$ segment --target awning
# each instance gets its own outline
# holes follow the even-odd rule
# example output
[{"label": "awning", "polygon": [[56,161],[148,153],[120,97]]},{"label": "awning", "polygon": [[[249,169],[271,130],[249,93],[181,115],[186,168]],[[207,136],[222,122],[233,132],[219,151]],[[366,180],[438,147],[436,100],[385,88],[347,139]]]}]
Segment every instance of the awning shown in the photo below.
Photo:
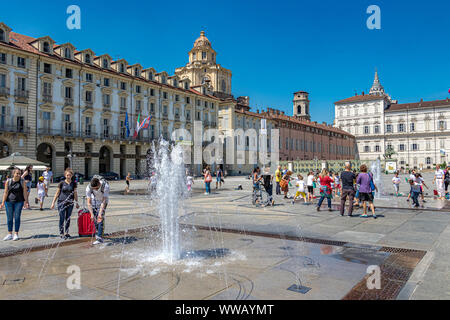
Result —
[{"label": "awning", "polygon": [[7,170],[11,167],[14,166],[19,168],[23,170],[27,167],[25,166],[31,165],[33,166],[33,170],[38,171],[44,171],[48,165],[48,164],[41,162],[37,160],[26,157],[18,153],[15,153],[7,157],[0,159],[0,170]]}]

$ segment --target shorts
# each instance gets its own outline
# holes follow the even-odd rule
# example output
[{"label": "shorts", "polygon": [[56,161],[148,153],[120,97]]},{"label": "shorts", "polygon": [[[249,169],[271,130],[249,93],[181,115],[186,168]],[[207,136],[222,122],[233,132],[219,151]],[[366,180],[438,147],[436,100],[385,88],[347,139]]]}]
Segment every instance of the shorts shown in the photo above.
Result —
[{"label": "shorts", "polygon": [[373,193],[363,193],[361,192],[360,191],[359,196],[360,201],[364,201],[373,202]]},{"label": "shorts", "polygon": [[308,187],[308,191],[309,193],[313,193],[314,191],[314,190],[313,186],[306,186]]},{"label": "shorts", "polygon": [[306,197],[306,196],[305,192],[301,192],[297,191],[295,195],[295,197],[300,197],[298,196]]},{"label": "shorts", "polygon": [[38,198],[40,202],[43,202],[45,197],[45,193],[38,193]]}]

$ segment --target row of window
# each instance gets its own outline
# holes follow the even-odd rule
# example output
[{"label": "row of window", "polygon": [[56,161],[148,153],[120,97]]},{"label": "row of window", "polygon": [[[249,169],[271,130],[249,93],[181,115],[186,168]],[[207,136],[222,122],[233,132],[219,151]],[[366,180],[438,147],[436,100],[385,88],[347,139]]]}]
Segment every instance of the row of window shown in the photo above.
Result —
[{"label": "row of window", "polygon": [[[301,140],[290,138],[285,138],[284,150],[311,152],[315,152],[320,153],[325,151],[322,143],[320,142],[309,141]],[[346,146],[330,144],[328,146],[328,153],[334,154],[349,155],[351,154],[351,148]],[[281,141],[280,142],[280,146],[282,146]]]},{"label": "row of window", "polygon": [[[390,149],[394,151],[403,152],[408,151],[407,149],[407,145],[402,143],[401,142],[398,146],[397,151],[392,144],[388,144],[386,148],[388,150]],[[410,148],[409,151],[419,151],[420,148],[418,143],[412,143]],[[430,151],[433,150],[434,148],[434,144],[432,149],[432,142],[427,140],[426,144],[426,151]],[[380,145],[375,145],[373,149],[374,152],[381,152],[381,148]],[[370,152],[372,151],[370,146],[366,145],[364,147],[364,152]],[[445,140],[440,140],[440,148],[445,148]]]},{"label": "row of window", "polygon": [[[354,109],[353,115],[355,116],[362,115],[368,115],[369,113],[369,111],[368,107],[364,107],[362,112],[359,115],[359,110],[356,106]],[[346,116],[351,116],[351,112],[349,107],[347,107],[346,110]],[[375,114],[379,113],[379,105],[375,106],[374,112]],[[339,111],[339,116],[342,117],[344,116],[344,112],[342,108]]]}]

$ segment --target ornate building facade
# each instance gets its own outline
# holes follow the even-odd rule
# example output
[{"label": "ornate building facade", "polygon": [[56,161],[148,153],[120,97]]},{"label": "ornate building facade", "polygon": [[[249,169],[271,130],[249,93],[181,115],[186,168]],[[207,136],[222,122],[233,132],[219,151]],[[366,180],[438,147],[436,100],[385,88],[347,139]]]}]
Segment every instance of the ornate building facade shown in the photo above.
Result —
[{"label": "ornate building facade", "polygon": [[393,158],[398,160],[398,167],[411,168],[420,168],[425,169],[433,167],[437,163],[449,162],[448,155],[450,151],[450,130],[447,126],[447,120],[450,116],[450,99],[420,102],[400,104],[385,93],[376,71],[373,85],[368,95],[359,95],[335,102],[335,126],[347,131],[357,138],[358,150],[361,160],[374,160],[378,158],[383,159],[388,149],[395,151]]},{"label": "ornate building facade", "polygon": [[[143,174],[147,154],[151,147],[152,140],[162,136],[166,139],[171,139],[171,134],[175,129],[184,128],[192,133],[193,121],[202,121],[205,128],[217,126],[217,118],[220,99],[213,96],[206,82],[192,89],[190,79],[196,84],[195,77],[180,79],[178,75],[170,76],[165,71],[157,72],[152,68],[143,68],[139,63],[131,65],[124,59],[113,61],[108,54],[97,55],[90,49],[78,50],[70,43],[58,44],[49,36],[34,38],[13,32],[6,24],[0,22],[0,148],[2,157],[17,152],[49,164],[56,175],[62,174],[65,168],[71,166],[74,170],[87,175],[112,171],[124,176],[128,173]],[[142,117],[153,115],[149,130],[143,130],[136,139],[132,138],[138,114]],[[131,135],[127,137],[125,122],[128,113]]]}]

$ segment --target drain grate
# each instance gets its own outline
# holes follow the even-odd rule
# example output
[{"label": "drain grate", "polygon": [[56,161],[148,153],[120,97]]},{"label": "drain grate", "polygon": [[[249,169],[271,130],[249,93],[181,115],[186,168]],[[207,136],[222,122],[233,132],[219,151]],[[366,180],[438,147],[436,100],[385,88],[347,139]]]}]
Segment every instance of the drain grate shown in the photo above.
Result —
[{"label": "drain grate", "polygon": [[287,290],[303,294],[305,294],[311,290],[311,289],[312,288],[303,286],[295,284],[293,285],[287,289]]},{"label": "drain grate", "polygon": [[5,279],[2,284],[3,285],[14,285],[23,283],[25,280],[25,278],[19,278],[15,279]]}]

